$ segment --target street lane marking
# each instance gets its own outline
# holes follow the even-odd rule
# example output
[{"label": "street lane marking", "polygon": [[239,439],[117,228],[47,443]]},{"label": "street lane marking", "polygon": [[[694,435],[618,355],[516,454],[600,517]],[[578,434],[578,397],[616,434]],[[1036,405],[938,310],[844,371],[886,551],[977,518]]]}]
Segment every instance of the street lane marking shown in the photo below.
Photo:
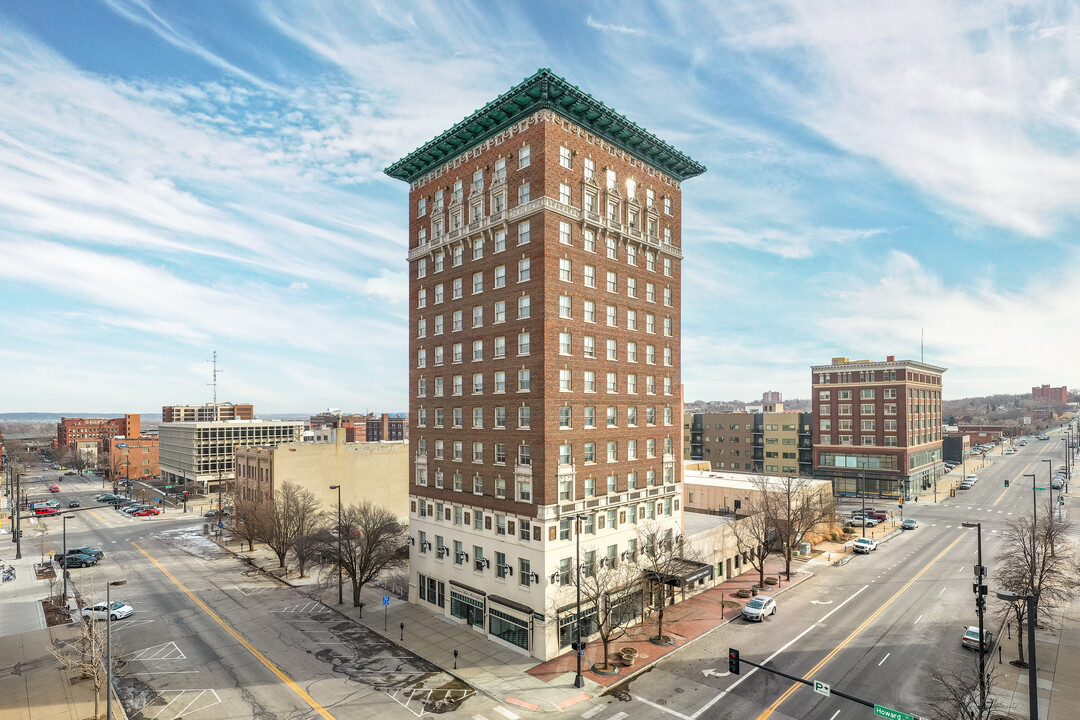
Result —
[{"label": "street lane marking", "polygon": [[878,664],[879,668],[887,659],[891,654],[892,653],[887,653]]},{"label": "street lane marking", "polygon": [[[826,664],[889,607],[912,585],[917,581],[958,543],[966,537],[966,533],[962,533],[892,596],[809,671],[802,676],[808,680],[814,677],[819,671]],[[792,683],[786,691],[764,711],[758,715],[756,720],[766,720],[797,689],[802,687],[802,683]]]},{"label": "street lane marking", "polygon": [[500,706],[497,706],[493,709],[497,712],[501,714],[509,720],[519,720],[520,716]]},{"label": "street lane marking", "polygon": [[839,715],[840,711],[841,710],[837,710],[831,717],[830,720],[835,720],[835,718]]},{"label": "street lane marking", "polygon": [[922,619],[923,615],[920,615],[913,624],[916,624]]},{"label": "street lane marking", "polygon": [[588,719],[601,712],[604,710],[604,706],[599,705],[581,714],[581,717]]},{"label": "street lane marking", "polygon": [[212,619],[216,622],[230,635],[246,649],[268,669],[310,706],[318,714],[327,720],[336,720],[335,716],[329,712],[293,680],[288,676],[229,625],[215,612],[174,576],[160,563],[138,544],[133,542],[132,545],[146,557],[167,577]]}]

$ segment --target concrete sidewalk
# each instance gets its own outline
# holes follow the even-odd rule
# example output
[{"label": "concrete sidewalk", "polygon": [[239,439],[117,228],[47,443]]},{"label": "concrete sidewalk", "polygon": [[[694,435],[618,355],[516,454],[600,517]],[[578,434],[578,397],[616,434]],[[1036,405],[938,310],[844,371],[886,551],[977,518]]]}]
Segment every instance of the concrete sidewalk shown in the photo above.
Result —
[{"label": "concrete sidewalk", "polygon": [[[609,646],[609,661],[620,666],[616,675],[601,675],[591,671],[592,664],[602,661],[603,645],[597,641],[589,644],[583,659],[584,688],[574,688],[577,659],[572,651],[544,663],[490,641],[482,633],[417,604],[410,604],[375,586],[361,590],[362,609],[351,606],[346,588],[346,604],[337,604],[336,576],[320,583],[317,578],[286,577],[282,580],[470,684],[478,691],[508,705],[535,712],[556,712],[570,709],[578,703],[597,696],[735,618],[749,598],[739,598],[736,592],[759,581],[756,570],[736,577],[665,609],[664,634],[675,639],[674,646],[653,645],[648,638],[656,634],[657,622],[654,614]],[[234,542],[230,550],[277,577],[277,558],[267,549],[256,544],[254,552],[238,552]],[[806,560],[793,562],[791,581],[781,578],[779,587],[764,592],[773,596],[812,577]],[[632,667],[624,667],[618,652],[623,646],[638,649],[638,659]],[[766,575],[773,581],[784,570],[781,564],[766,565]]]},{"label": "concrete sidewalk", "polygon": [[[16,579],[0,584],[0,716],[6,720],[84,720],[94,715],[94,693],[92,683],[64,670],[49,651],[57,640],[70,640],[78,636],[78,622],[47,628],[41,601],[50,595],[49,580],[36,580],[34,566],[38,553],[28,552],[24,543],[23,559],[13,560],[14,548],[8,533],[0,534],[0,547],[11,548],[11,554],[3,559],[4,564],[16,567]],[[127,718],[114,695],[114,719],[119,720]],[[99,712],[105,713],[105,692],[100,695]]]}]

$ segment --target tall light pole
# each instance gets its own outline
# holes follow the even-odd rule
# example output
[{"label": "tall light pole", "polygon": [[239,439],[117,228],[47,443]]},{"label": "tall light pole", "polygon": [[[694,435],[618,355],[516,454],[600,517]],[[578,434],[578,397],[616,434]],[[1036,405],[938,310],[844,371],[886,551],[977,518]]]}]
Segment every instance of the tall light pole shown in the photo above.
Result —
[{"label": "tall light pole", "polygon": [[1003,591],[997,591],[996,595],[1000,599],[1012,602],[1018,602],[1025,599],[1028,607],[1028,632],[1029,658],[1028,668],[1029,674],[1029,718],[1038,718],[1037,673],[1034,614],[1036,605],[1034,595],[1030,592],[1023,596],[1013,592]]},{"label": "tall light pole", "polygon": [[66,523],[69,519],[69,516],[66,512],[63,516],[63,560],[61,563],[61,569],[63,576],[63,601],[66,606],[67,600],[67,594],[68,574],[66,565],[67,561],[66,527]]},{"label": "tall light pole", "polygon": [[[1029,585],[1034,592],[1036,560],[1035,562],[1036,542],[1037,507],[1036,494],[1036,476],[1033,472],[1032,474],[1024,474],[1024,477],[1032,477],[1033,516],[1031,523],[1031,542],[1032,544],[1030,558],[1030,580]],[[1036,619],[1033,614],[1029,619],[1033,624]]]},{"label": "tall light pole", "polygon": [[15,501],[12,507],[16,519],[15,526],[16,559],[22,559],[21,548],[21,538],[22,534],[21,525],[21,477],[17,467],[13,468],[15,483]]},{"label": "tall light pole", "polygon": [[979,665],[980,711],[985,713],[986,695],[986,685],[984,625],[985,596],[987,588],[983,581],[987,572],[982,563],[981,528],[981,522],[962,522],[962,527],[969,528],[973,527],[977,529],[977,565],[975,569],[975,581],[973,589],[976,595],[976,606],[979,624]]},{"label": "tall light pole", "polygon": [[337,558],[338,574],[339,605],[343,603],[343,588],[342,565],[342,517],[341,494],[341,486],[339,484],[329,486],[329,489],[336,489],[338,494],[337,500],[338,522],[337,526],[338,544],[338,554]]},{"label": "tall light pole", "polygon": [[1052,486],[1053,476],[1053,459],[1043,459],[1043,463],[1044,462],[1048,463],[1048,489],[1050,493],[1050,502],[1052,508],[1053,500]]},{"label": "tall light pole", "polygon": [[[575,688],[582,688],[584,684],[582,673],[582,665],[584,650],[582,643],[581,588],[580,538],[582,527],[581,523],[588,517],[577,513],[574,517],[575,522],[576,550],[576,573],[577,601],[575,631],[576,638],[577,670],[574,682]],[[595,609],[599,612],[599,608]]]},{"label": "tall light pole", "polygon": [[106,687],[107,693],[106,699],[107,713],[107,720],[112,720],[112,690],[113,660],[111,652],[111,595],[110,590],[112,586],[120,586],[127,583],[126,579],[108,582],[106,586],[106,653],[107,683]]}]

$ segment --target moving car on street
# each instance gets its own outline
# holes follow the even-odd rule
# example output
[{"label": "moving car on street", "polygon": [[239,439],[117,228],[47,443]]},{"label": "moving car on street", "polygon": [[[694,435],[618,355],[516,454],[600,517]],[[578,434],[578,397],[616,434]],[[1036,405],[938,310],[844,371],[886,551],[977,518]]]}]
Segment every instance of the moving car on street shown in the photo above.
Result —
[{"label": "moving car on street", "polygon": [[919,527],[919,523],[917,519],[911,518],[907,518],[902,522],[901,529],[904,530],[911,530],[915,529]]}]

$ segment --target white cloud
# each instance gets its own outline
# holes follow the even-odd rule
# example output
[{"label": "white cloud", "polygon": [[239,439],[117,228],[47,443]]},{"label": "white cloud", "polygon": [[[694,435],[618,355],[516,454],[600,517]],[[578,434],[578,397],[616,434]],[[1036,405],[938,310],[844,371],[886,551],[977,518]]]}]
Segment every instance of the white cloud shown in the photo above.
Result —
[{"label": "white cloud", "polygon": [[613,33],[627,35],[645,35],[644,31],[639,29],[621,25],[604,23],[594,19],[592,15],[586,15],[586,25],[602,32]]}]

